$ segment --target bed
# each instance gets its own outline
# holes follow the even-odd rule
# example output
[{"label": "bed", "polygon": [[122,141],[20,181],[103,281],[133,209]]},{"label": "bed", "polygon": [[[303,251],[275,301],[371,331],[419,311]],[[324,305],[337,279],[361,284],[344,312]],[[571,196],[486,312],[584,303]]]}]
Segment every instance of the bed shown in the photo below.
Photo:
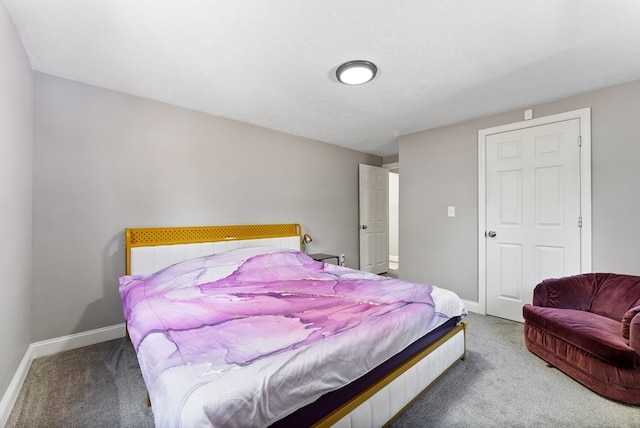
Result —
[{"label": "bed", "polygon": [[465,358],[466,311],[462,302],[454,293],[437,287],[409,283],[314,260],[301,251],[302,231],[298,224],[257,225],[126,229],[126,274],[119,281],[128,334],[134,346],[149,395],[157,427],[234,426],[383,426],[456,362]]}]

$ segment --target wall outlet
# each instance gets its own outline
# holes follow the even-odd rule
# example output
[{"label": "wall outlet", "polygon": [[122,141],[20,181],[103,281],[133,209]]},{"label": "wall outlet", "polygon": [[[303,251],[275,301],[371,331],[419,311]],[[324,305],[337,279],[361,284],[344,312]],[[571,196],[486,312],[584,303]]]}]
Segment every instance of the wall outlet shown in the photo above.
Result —
[{"label": "wall outlet", "polygon": [[345,254],[340,254],[340,260],[339,258],[340,262],[340,266],[344,266],[345,264],[346,258]]}]

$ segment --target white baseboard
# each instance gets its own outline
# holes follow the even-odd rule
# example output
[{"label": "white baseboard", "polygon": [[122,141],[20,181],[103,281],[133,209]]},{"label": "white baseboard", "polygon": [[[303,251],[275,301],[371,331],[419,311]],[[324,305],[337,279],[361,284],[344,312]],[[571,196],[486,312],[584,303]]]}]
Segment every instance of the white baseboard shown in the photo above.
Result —
[{"label": "white baseboard", "polygon": [[0,427],[5,426],[25,380],[32,362],[36,358],[55,354],[57,353],[114,339],[124,337],[125,333],[125,323],[97,329],[56,338],[30,344],[9,385],[0,402]]},{"label": "white baseboard", "polygon": [[470,301],[462,299],[466,309],[470,312],[478,313],[479,314],[485,315],[485,311],[480,309],[479,303],[477,302]]},{"label": "white baseboard", "polygon": [[50,355],[57,353],[114,339],[124,337],[125,333],[125,323],[97,329],[56,338],[38,342],[31,344],[33,348],[33,358],[37,358]]},{"label": "white baseboard", "polygon": [[33,359],[33,349],[31,344],[27,349],[27,350],[16,371],[16,372],[8,386],[7,390],[0,401],[0,426],[3,427],[6,425],[12,409],[18,397],[19,393],[26,378]]},{"label": "white baseboard", "polygon": [[399,262],[399,256],[395,255],[389,255],[389,260],[393,262]]}]

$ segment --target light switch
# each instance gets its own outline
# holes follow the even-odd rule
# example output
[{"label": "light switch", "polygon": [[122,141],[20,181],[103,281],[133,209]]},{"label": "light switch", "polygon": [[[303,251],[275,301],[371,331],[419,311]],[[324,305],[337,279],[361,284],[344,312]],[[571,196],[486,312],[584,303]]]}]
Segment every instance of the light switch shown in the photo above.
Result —
[{"label": "light switch", "polygon": [[448,217],[455,217],[455,206],[449,206],[448,209]]}]

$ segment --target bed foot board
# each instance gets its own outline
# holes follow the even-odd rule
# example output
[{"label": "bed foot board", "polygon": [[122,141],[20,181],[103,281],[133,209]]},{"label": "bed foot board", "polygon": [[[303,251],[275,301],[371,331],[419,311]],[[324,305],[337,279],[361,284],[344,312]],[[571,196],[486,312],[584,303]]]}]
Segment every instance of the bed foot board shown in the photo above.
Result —
[{"label": "bed foot board", "polygon": [[445,373],[459,361],[466,359],[466,322],[463,321],[443,337],[408,361],[397,370],[382,381],[349,402],[313,426],[321,428],[328,427],[348,428],[355,426],[364,426],[381,427],[386,425],[413,403],[417,397],[427,390]]}]

